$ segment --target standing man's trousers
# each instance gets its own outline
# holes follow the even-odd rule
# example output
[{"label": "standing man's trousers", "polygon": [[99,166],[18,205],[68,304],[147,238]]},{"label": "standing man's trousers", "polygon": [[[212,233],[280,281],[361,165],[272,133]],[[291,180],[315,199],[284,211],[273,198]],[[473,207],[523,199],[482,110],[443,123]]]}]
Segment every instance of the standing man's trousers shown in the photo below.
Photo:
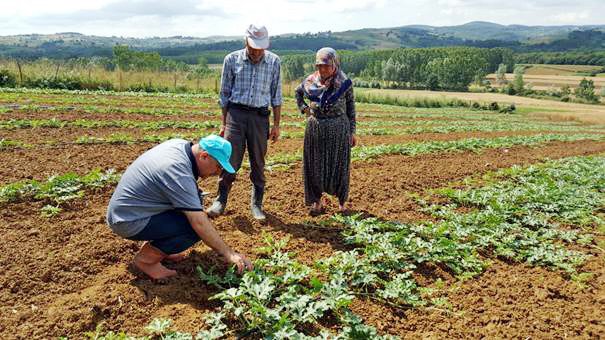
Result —
[{"label": "standing man's trousers", "polygon": [[[253,184],[252,200],[258,204],[262,204],[262,200],[265,186],[265,177],[264,173],[265,159],[269,134],[269,112],[240,106],[230,105],[227,114],[224,138],[230,142],[232,146],[232,151],[230,162],[236,171],[240,169],[245,151],[247,146],[251,170],[250,179]],[[231,187],[237,175],[223,171],[219,178],[218,199],[222,203],[226,204]]]}]

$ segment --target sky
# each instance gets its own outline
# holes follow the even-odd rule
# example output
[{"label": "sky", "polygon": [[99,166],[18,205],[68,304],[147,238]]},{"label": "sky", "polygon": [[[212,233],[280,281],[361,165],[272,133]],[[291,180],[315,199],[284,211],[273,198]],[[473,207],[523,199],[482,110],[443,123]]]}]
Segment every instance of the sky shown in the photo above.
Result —
[{"label": "sky", "polygon": [[271,35],[326,31],[336,32],[364,28],[382,28],[417,24],[437,26],[457,25],[472,21],[487,21],[503,24],[540,25],[576,25],[605,24],[605,0],[421,0],[333,0],[329,1],[307,0],[272,1],[268,0],[87,0],[0,0],[0,35],[28,34],[32,33],[47,34],[63,32],[75,32],[99,36],[146,37],[189,36],[202,37],[222,35],[231,36],[242,35],[249,24],[265,25]]}]

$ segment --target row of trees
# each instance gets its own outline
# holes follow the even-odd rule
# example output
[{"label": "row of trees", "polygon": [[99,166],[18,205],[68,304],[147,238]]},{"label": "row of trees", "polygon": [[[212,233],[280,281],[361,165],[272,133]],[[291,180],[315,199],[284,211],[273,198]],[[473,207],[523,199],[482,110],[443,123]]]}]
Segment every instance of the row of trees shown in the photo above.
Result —
[{"label": "row of trees", "polygon": [[[351,77],[355,77],[362,80],[384,82],[389,87],[426,89],[461,90],[466,90],[471,83],[481,79],[489,73],[494,72],[502,63],[508,69],[512,69],[514,63],[512,50],[500,48],[488,49],[464,47],[453,47],[449,48],[403,49],[374,51],[346,52],[341,54],[342,69]],[[282,67],[285,80],[294,80],[302,77],[313,69],[313,54],[283,57]]]},{"label": "row of trees", "polygon": [[548,64],[571,65],[599,65],[605,67],[605,51],[567,51],[565,52],[545,52],[523,53],[515,55],[515,62],[522,64]]}]

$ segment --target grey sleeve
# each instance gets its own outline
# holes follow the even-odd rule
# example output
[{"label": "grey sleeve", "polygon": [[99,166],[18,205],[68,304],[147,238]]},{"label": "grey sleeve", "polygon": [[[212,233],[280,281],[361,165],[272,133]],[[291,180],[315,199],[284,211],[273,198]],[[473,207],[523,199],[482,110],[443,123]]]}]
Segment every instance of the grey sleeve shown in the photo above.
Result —
[{"label": "grey sleeve", "polygon": [[295,90],[295,95],[297,103],[298,109],[302,112],[300,113],[304,113],[304,108],[305,110],[308,106],[304,99],[304,91],[301,83]]},{"label": "grey sleeve", "polygon": [[350,125],[350,130],[352,134],[356,134],[356,119],[355,102],[354,98],[353,87],[352,86],[346,91],[345,95],[346,103],[346,113],[349,119]]},{"label": "grey sleeve", "polygon": [[169,172],[162,178],[161,182],[164,187],[164,193],[166,197],[171,203],[174,209],[189,211],[202,211],[203,209],[202,203],[199,196],[197,184],[192,175],[184,174],[177,170]]}]

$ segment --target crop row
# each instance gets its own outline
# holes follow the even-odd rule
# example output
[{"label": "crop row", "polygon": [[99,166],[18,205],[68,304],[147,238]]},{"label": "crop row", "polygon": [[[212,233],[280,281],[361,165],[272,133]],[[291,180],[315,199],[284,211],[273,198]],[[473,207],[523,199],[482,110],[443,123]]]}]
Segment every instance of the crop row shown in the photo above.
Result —
[{"label": "crop row", "polygon": [[[238,278],[232,267],[226,271],[197,267],[198,275],[204,283],[219,290],[211,299],[221,301],[222,305],[218,311],[205,315],[205,328],[197,334],[196,339],[217,339],[229,336],[280,339],[285,338],[308,339],[392,339],[396,337],[379,335],[375,328],[364,324],[362,319],[351,311],[350,306],[354,299],[370,300],[396,309],[429,308],[456,313],[448,299],[442,296],[444,281],[436,280],[434,288],[424,287],[414,278],[418,267],[428,263],[446,268],[460,278],[470,278],[483,272],[495,257],[561,270],[563,274],[580,284],[591,277],[590,273],[581,273],[577,271],[589,255],[576,246],[594,247],[593,235],[587,231],[605,223],[600,217],[595,216],[605,198],[605,157],[576,157],[523,168],[515,167],[495,173],[490,182],[482,186],[439,190],[420,201],[433,216],[433,220],[404,224],[372,218],[362,219],[359,215],[347,217],[338,216],[320,228],[339,227],[345,243],[354,249],[337,252],[308,266],[295,260],[293,254],[286,252],[288,239],[277,240],[265,233],[265,246],[259,249],[262,257],[254,262],[255,269]],[[168,336],[172,339],[192,339],[193,335],[171,331],[169,320],[155,320],[148,329],[155,335]],[[442,203],[431,204],[432,196]],[[459,207],[468,208],[461,213]]]},{"label": "crop row", "polygon": [[[442,152],[459,152],[468,151],[477,152],[484,149],[505,148],[516,146],[532,146],[552,142],[569,142],[583,140],[603,140],[605,135],[597,134],[539,134],[528,136],[508,136],[493,138],[472,138],[449,141],[439,141],[415,142],[400,144],[385,144],[381,145],[356,147],[352,149],[352,161],[361,161],[373,159],[380,156],[389,155],[404,155],[413,156],[423,154]],[[269,168],[281,169],[288,168],[294,164],[302,160],[302,152],[279,154],[270,157],[265,164]]]}]

